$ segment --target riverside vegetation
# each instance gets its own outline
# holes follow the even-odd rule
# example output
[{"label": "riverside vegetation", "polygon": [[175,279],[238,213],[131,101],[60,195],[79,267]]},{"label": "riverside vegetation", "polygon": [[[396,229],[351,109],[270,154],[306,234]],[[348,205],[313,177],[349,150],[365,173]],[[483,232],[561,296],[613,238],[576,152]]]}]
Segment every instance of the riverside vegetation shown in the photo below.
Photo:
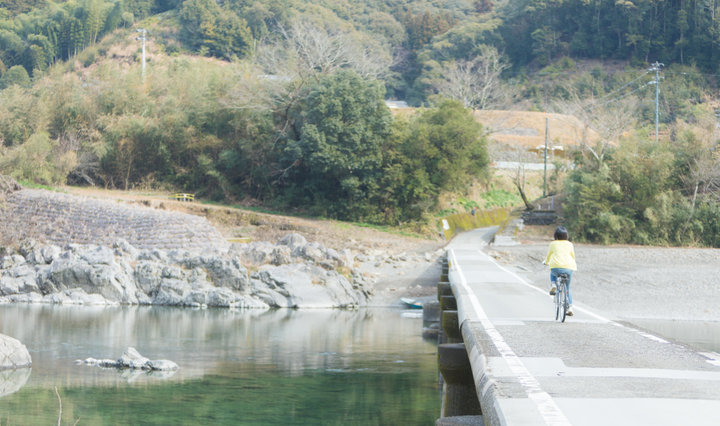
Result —
[{"label": "riverside vegetation", "polygon": [[[12,0],[0,8],[0,133],[3,147],[0,170],[19,179],[51,185],[67,183],[118,188],[183,188],[208,199],[259,204],[283,211],[380,224],[429,223],[453,199],[468,196],[469,188],[493,189],[488,129],[475,121],[469,109],[508,108],[556,111],[574,115],[584,124],[575,137],[578,147],[552,178],[549,192],[564,194],[564,217],[575,239],[596,242],[720,246],[718,129],[714,112],[717,87],[713,74],[720,64],[717,5],[686,2],[564,2],[522,1],[499,4],[482,1],[325,2],[321,5],[301,0],[242,1],[180,0],[89,0],[66,2]],[[658,115],[661,134],[654,135],[654,76],[647,68],[654,61],[664,62]],[[383,99],[398,98],[424,108],[413,113],[391,114]],[[147,70],[142,72],[136,30],[148,29]]]}]

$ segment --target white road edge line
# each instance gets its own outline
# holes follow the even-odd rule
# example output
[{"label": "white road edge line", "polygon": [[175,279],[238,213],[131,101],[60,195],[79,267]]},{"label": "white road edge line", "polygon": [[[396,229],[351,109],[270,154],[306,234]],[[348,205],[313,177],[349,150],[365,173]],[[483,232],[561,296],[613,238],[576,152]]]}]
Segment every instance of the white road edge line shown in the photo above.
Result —
[{"label": "white road edge line", "polygon": [[[633,327],[629,327],[595,313],[585,308],[573,306],[574,309],[584,313],[599,320],[621,328],[625,328],[634,332],[648,339],[659,343],[670,344],[670,342],[660,337],[637,329]],[[547,294],[544,290],[533,285],[524,280],[522,277],[500,265],[497,261],[479,249],[478,251],[481,255],[487,257],[495,266],[516,278],[522,284],[543,294]]]},{"label": "white road edge line", "polygon": [[699,354],[706,358],[706,362],[707,362],[713,365],[718,366],[720,367],[720,354],[713,352],[699,352]]},{"label": "white road edge line", "polygon": [[547,425],[572,425],[568,419],[549,394],[542,389],[539,382],[530,372],[518,356],[513,351],[487,316],[475,294],[470,289],[463,273],[456,260],[454,250],[450,248],[449,253],[452,258],[451,265],[457,272],[460,278],[459,285],[463,286],[468,297],[479,318],[480,322],[496,348],[524,389],[529,399],[535,403],[541,416]]}]

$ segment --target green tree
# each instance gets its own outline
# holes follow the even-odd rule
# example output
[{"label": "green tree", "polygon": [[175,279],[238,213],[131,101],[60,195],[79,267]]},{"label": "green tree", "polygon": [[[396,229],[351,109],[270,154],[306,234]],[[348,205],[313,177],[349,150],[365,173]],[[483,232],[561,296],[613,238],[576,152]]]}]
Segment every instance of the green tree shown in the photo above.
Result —
[{"label": "green tree", "polygon": [[679,191],[674,174],[676,161],[669,146],[640,136],[633,136],[622,141],[620,147],[609,153],[607,161],[598,169],[581,166],[571,173],[566,185],[567,199],[563,207],[567,222],[576,237],[580,240],[605,243],[668,244],[680,244],[690,242],[699,234],[701,225],[692,215],[693,206]]},{"label": "green tree", "polygon": [[599,170],[593,171],[578,169],[571,173],[566,182],[567,199],[563,205],[564,216],[575,238],[580,241],[588,241],[608,244],[612,242],[627,242],[629,236],[633,230],[635,223],[623,213],[619,207],[624,199],[620,186],[611,179],[609,168],[604,164]]},{"label": "green tree", "polygon": [[248,53],[252,42],[252,35],[245,21],[230,9],[219,6],[215,0],[186,0],[180,10],[180,18],[183,25],[183,30],[190,44],[198,49],[206,49],[211,55],[229,59],[233,56],[243,57]]},{"label": "green tree", "polygon": [[443,33],[452,27],[453,23],[453,19],[446,14],[434,14],[426,11],[421,14],[415,14],[409,13],[404,16],[403,20],[408,36],[408,42],[410,49],[417,50],[432,40],[436,36]]},{"label": "green tree", "polygon": [[12,31],[7,30],[0,27],[0,60],[2,60],[5,66],[9,68],[15,65],[18,65],[17,60],[22,54],[25,48],[25,46],[21,37]]},{"label": "green tree", "polygon": [[298,206],[310,205],[316,213],[336,217],[356,219],[366,216],[373,208],[369,203],[376,189],[382,162],[382,148],[384,139],[388,134],[391,121],[390,113],[383,100],[384,90],[378,81],[365,81],[352,71],[342,71],[332,75],[322,77],[317,84],[307,89],[305,96],[293,110],[292,118],[295,137],[285,141],[282,151],[281,162],[283,173],[278,177],[286,188],[291,204]]},{"label": "green tree", "polygon": [[55,141],[51,139],[47,133],[42,132],[31,135],[27,142],[12,149],[0,162],[0,170],[4,173],[19,179],[45,184],[64,184],[68,173],[74,167],[76,162],[75,153],[69,151],[63,152]]},{"label": "green tree", "polygon": [[487,169],[489,158],[487,151],[486,141],[482,136],[482,127],[473,117],[470,111],[464,108],[460,102],[447,100],[443,102],[436,108],[425,111],[418,118],[413,128],[411,144],[415,145],[421,149],[420,153],[410,152],[410,156],[417,158],[422,162],[424,171],[428,174],[430,182],[440,190],[456,191],[465,189],[471,182]]},{"label": "green tree", "polygon": [[28,87],[31,82],[29,75],[27,71],[24,67],[19,65],[15,65],[6,71],[0,78],[0,89],[5,89],[13,85],[17,85],[23,87]]},{"label": "green tree", "polygon": [[426,110],[407,122],[405,130],[400,121],[395,129],[394,136],[399,140],[395,143],[398,154],[395,158],[397,166],[391,164],[387,167],[394,182],[394,193],[397,197],[399,206],[407,219],[418,219],[435,208],[441,193],[446,191],[463,192],[475,181],[486,176],[489,160],[486,140],[482,133],[482,127],[473,117],[470,111],[464,108],[460,102],[447,100],[437,107]]},{"label": "green tree", "polygon": [[28,38],[28,46],[23,53],[23,61],[22,65],[29,70],[45,70],[54,61],[54,48],[50,40],[45,35],[30,35]]},{"label": "green tree", "polygon": [[33,8],[43,4],[46,0],[4,0],[0,9],[4,8],[13,14],[17,14],[29,12]]},{"label": "green tree", "polygon": [[124,9],[128,12],[133,14],[136,19],[143,19],[149,15],[153,5],[154,1],[152,0],[123,0],[124,5]]}]

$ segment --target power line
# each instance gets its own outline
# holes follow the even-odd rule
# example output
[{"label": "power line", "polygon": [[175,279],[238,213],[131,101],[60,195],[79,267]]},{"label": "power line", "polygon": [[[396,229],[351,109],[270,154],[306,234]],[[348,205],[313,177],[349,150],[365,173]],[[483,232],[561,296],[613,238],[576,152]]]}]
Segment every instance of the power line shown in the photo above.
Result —
[{"label": "power line", "polygon": [[692,75],[701,76],[720,77],[720,74],[707,73],[693,72],[682,72],[664,71],[664,74],[669,75],[683,75],[688,76]]},{"label": "power line", "polygon": [[593,110],[615,102],[617,102],[645,88],[651,84],[650,82],[644,84],[639,86],[633,90],[622,95],[608,100],[604,102],[598,103],[597,101],[582,107],[583,110],[589,113]]},{"label": "power line", "polygon": [[648,69],[646,73],[639,77],[629,82],[612,92],[611,93],[618,92],[651,72],[655,72],[656,74],[654,80],[648,82],[638,87],[633,90],[622,95],[601,103],[594,103],[582,108],[589,113],[595,109],[621,100],[651,85],[655,85],[656,90],[655,109],[656,142],[658,141],[659,135],[659,82],[661,78],[659,75],[660,68],[665,65],[661,63],[657,62],[653,64],[653,68]]},{"label": "power line", "polygon": [[639,80],[647,75],[650,71],[648,70],[643,74],[636,78],[631,81],[628,82],[613,91],[609,92],[609,93],[604,95],[597,99],[601,100],[610,96],[616,92],[618,92],[628,86]]},{"label": "power line", "polygon": [[619,101],[649,86],[653,82],[649,82],[644,84],[629,92],[623,95],[598,104],[593,104],[589,105],[586,109],[591,110],[611,103]]}]

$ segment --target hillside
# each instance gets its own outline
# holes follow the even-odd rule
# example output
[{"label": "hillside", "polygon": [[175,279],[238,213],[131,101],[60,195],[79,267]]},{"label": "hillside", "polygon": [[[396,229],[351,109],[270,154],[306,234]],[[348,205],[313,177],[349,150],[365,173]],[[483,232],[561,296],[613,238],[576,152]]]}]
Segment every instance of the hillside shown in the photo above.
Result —
[{"label": "hillside", "polygon": [[[566,2],[543,5],[440,0],[316,2],[308,1],[109,0],[44,2],[14,0],[9,8],[0,8],[0,171],[17,179],[51,186],[72,185],[128,190],[141,189],[194,192],[201,199],[347,221],[416,228],[445,215],[475,208],[517,205],[516,191],[536,196],[547,177],[549,193],[567,192],[567,224],[587,241],[719,245],[717,155],[717,119],[712,108],[717,94],[718,44],[712,38],[719,18],[695,13],[690,3],[658,2],[659,8]],[[516,166],[538,159],[526,151],[543,144],[547,117],[551,147],[557,155],[576,143],[588,144],[542,176]],[[271,219],[233,218],[227,234],[240,239],[257,232],[245,223]],[[384,100],[397,99],[422,110],[408,117],[392,116]],[[496,173],[491,164],[509,168]],[[574,113],[575,118],[551,113]]]}]

